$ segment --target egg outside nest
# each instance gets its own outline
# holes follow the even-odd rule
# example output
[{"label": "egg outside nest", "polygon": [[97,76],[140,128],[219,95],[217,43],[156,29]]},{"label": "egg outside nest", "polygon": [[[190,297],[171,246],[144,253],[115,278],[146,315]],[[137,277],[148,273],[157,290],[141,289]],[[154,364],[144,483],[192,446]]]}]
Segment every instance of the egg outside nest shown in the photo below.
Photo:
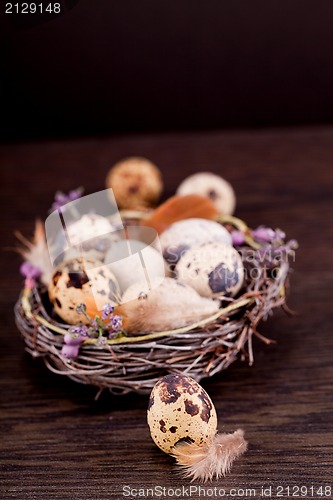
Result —
[{"label": "egg outside nest", "polygon": [[186,477],[204,482],[215,478],[217,479],[229,472],[233,461],[245,452],[247,448],[247,443],[244,438],[244,432],[240,429],[231,434],[218,434],[217,427],[217,417],[215,408],[207,392],[191,377],[181,374],[169,374],[158,381],[152,390],[148,404],[147,419],[152,439],[161,450],[173,456],[182,468]]}]

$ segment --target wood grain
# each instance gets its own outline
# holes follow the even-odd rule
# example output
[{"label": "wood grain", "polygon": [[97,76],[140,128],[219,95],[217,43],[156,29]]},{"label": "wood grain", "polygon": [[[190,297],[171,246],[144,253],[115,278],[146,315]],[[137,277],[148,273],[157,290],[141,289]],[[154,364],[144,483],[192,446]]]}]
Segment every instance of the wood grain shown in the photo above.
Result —
[{"label": "wood grain", "polygon": [[[98,500],[123,498],[123,484],[134,488],[191,486],[175,472],[172,459],[157,449],[151,440],[146,422],[147,397],[132,395],[117,398],[105,393],[95,402],[95,389],[77,384],[49,372],[41,360],[33,360],[24,351],[23,343],[14,323],[13,306],[22,284],[18,272],[19,258],[7,248],[15,246],[14,230],[18,229],[28,236],[32,233],[34,218],[45,217],[57,188],[66,191],[82,184],[88,193],[103,189],[108,168],[121,158],[132,154],[146,156],[162,168],[166,186],[163,199],[172,194],[181,180],[190,173],[207,169],[222,174],[234,185],[238,200],[237,215],[253,226],[261,224],[282,228],[300,244],[295,263],[289,305],[299,313],[291,319],[279,311],[262,326],[260,331],[278,343],[267,346],[255,340],[255,364],[250,368],[246,362],[236,363],[223,373],[203,383],[217,407],[220,431],[232,431],[242,426],[249,442],[249,450],[234,466],[229,476],[204,488],[225,488],[225,498],[232,498],[230,488],[254,488],[258,498],[262,487],[272,486],[274,494],[278,486],[332,486],[333,413],[332,386],[333,309],[332,304],[333,279],[332,262],[333,227],[333,128],[317,128],[245,132],[213,132],[79,139],[38,143],[7,144],[0,147],[1,173],[1,313],[0,318],[1,330],[0,497],[4,499],[67,499]],[[306,498],[321,498],[310,490]],[[203,498],[198,493],[193,491],[192,498]]]}]

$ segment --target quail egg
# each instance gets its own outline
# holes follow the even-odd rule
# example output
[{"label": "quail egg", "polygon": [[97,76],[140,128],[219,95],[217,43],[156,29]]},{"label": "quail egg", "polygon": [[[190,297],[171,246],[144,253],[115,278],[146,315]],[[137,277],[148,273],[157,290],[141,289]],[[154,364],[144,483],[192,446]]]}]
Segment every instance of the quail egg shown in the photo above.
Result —
[{"label": "quail egg", "polygon": [[89,257],[86,252],[95,252],[95,256],[102,260],[105,254],[110,247],[113,241],[119,239],[118,227],[110,223],[106,217],[93,213],[87,213],[79,219],[66,224],[66,234],[62,231],[59,232],[52,244],[52,253],[56,256],[53,263],[56,265],[63,261],[67,261],[81,253],[85,252],[85,257]]},{"label": "quail egg", "polygon": [[198,218],[191,218],[180,221],[173,224],[160,235],[160,242],[162,247],[163,255],[169,264],[175,265],[183,254],[194,245],[209,242],[221,242],[232,246],[232,238],[227,229],[217,222]]},{"label": "quail egg", "polygon": [[217,416],[213,403],[205,390],[191,377],[184,375],[180,375],[170,374],[159,380],[155,385],[151,393],[148,406],[147,418],[151,436],[156,445],[162,450],[167,453],[171,453],[174,446],[178,443],[184,441],[195,443],[200,446],[209,441],[214,437],[217,431]]},{"label": "quail egg", "polygon": [[241,428],[230,434],[217,434],[217,416],[213,403],[205,390],[192,378],[183,374],[170,374],[157,381],[151,392],[148,406],[147,419],[152,439],[161,450],[173,456],[179,466],[181,466],[185,477],[205,482],[214,478],[218,479],[230,471],[233,461],[242,455],[247,450],[247,443],[244,438],[244,433]]},{"label": "quail egg", "polygon": [[220,214],[227,215],[232,215],[235,209],[236,201],[235,194],[231,184],[221,177],[215,174],[208,172],[200,172],[187,177],[179,186],[176,194],[180,195],[197,194],[204,196],[206,196],[211,199],[217,208]]},{"label": "quail egg", "polygon": [[211,242],[193,246],[180,259],[175,268],[175,272],[178,280],[189,285],[204,297],[235,296],[242,287],[244,279],[244,267],[240,255],[232,246],[219,242]]},{"label": "quail egg", "polygon": [[165,264],[162,255],[154,248],[141,241],[129,239],[127,240],[121,240],[112,244],[105,257],[105,262],[116,277],[122,291],[124,291],[132,284],[136,282],[143,282],[147,276],[150,281],[156,278],[161,277],[161,282],[165,275]]},{"label": "quail egg", "polygon": [[108,188],[112,188],[119,208],[126,208],[130,209],[144,206],[148,207],[155,204],[161,194],[163,187],[162,179],[160,171],[152,162],[145,158],[137,157],[131,157],[123,160],[114,165],[109,172],[106,179],[106,184]]},{"label": "quail egg", "polygon": [[85,323],[89,323],[86,317],[76,311],[76,307],[81,303],[90,304],[95,304],[96,312],[100,310],[105,303],[109,303],[114,306],[119,302],[120,292],[119,286],[114,275],[102,262],[88,258],[84,259],[75,258],[64,262],[57,267],[53,275],[48,289],[49,297],[55,311],[61,319],[70,324]]}]

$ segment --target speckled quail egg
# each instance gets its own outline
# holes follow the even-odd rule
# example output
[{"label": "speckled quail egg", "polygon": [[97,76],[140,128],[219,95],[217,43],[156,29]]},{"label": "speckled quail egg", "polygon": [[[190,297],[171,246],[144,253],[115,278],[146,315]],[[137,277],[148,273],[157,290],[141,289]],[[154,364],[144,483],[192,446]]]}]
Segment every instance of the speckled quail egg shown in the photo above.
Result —
[{"label": "speckled quail egg", "polygon": [[148,404],[147,419],[152,439],[161,450],[171,455],[175,458],[178,465],[182,467],[183,475],[194,480],[205,482],[214,478],[219,479],[229,471],[234,460],[241,456],[247,450],[247,443],[244,438],[244,433],[242,429],[238,429],[233,433],[220,435],[217,431],[217,416],[213,403],[205,390],[192,378],[183,374],[170,374],[158,380],[152,390]]},{"label": "speckled quail egg", "polygon": [[161,283],[158,278],[153,281],[151,290],[149,290],[147,282],[133,284],[126,290],[121,299],[122,304],[118,309],[117,313],[124,317],[123,326],[127,332],[162,331],[171,330],[185,326],[210,316],[219,310],[219,301],[205,298],[200,296],[194,289],[187,285],[169,277],[165,277]]},{"label": "speckled quail egg", "polygon": [[175,271],[178,280],[187,284],[194,288],[199,294],[205,297],[218,297],[222,295],[229,296],[235,296],[242,286],[244,278],[244,267],[240,255],[232,246],[217,242],[213,242],[194,246],[187,251],[180,259],[176,266]]},{"label": "speckled quail egg", "polygon": [[184,441],[189,441],[195,443],[200,446],[207,442],[211,441],[217,432],[217,416],[213,403],[205,390],[191,377],[184,375],[180,375],[170,374],[159,380],[155,385],[151,393],[148,406],[147,418],[151,436],[156,445],[162,450],[167,453],[171,453],[174,446],[178,443]]},{"label": "speckled quail egg", "polygon": [[67,230],[72,246],[83,241],[88,240],[97,236],[103,235],[115,230],[111,224],[108,219],[98,214],[93,213],[89,213],[83,215],[80,219],[68,225]]},{"label": "speckled quail egg", "polygon": [[179,186],[176,193],[178,195],[198,194],[200,195],[209,197],[214,203],[220,214],[226,215],[230,215],[235,211],[236,199],[235,194],[231,184],[221,177],[215,174],[208,172],[200,172],[187,177]]},{"label": "speckled quail egg", "polygon": [[57,267],[52,277],[48,290],[50,300],[53,305],[55,312],[66,322],[70,324],[84,323],[87,324],[88,322],[84,315],[80,314],[76,311],[76,307],[81,303],[90,304],[95,304],[96,312],[100,310],[105,303],[109,303],[115,305],[119,302],[120,292],[119,286],[114,275],[102,262],[87,258],[82,260],[75,258],[64,262]]},{"label": "speckled quail egg", "polygon": [[165,275],[165,263],[161,254],[154,248],[141,241],[129,239],[127,240],[121,240],[112,244],[105,257],[105,263],[108,264],[108,268],[112,271],[117,279],[122,291],[125,291],[128,287],[136,282],[143,282],[148,277],[150,281],[161,276],[161,281]]},{"label": "speckled quail egg", "polygon": [[[80,219],[70,222],[66,220],[66,234],[61,230],[51,244],[54,257],[54,265],[57,265],[63,261],[68,260],[77,256],[82,252],[96,252],[95,257],[103,259],[106,251],[110,248],[111,244],[119,239],[119,227],[110,223],[107,218],[95,213],[90,213],[83,215]],[[101,255],[97,256],[97,251]]]},{"label": "speckled quail egg", "polygon": [[197,218],[192,218],[180,221],[173,224],[160,235],[160,241],[162,248],[163,255],[169,264],[174,265],[178,262],[179,258],[190,248],[194,245],[204,243],[218,241],[232,246],[232,239],[230,233],[220,224],[214,221]]},{"label": "speckled quail egg", "polygon": [[108,188],[112,188],[119,208],[126,208],[130,209],[144,206],[148,207],[155,204],[161,194],[163,187],[161,172],[152,162],[145,158],[139,157],[130,157],[122,160],[115,164],[108,173],[106,180],[106,184]]}]

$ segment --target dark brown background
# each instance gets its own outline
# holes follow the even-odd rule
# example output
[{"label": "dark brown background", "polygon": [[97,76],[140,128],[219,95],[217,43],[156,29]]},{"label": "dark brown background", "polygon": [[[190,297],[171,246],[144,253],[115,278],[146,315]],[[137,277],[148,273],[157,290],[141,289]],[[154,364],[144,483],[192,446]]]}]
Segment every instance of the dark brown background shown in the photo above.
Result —
[{"label": "dark brown background", "polygon": [[2,136],[11,139],[53,135],[62,136],[139,131],[240,127],[254,127],[316,123],[332,123],[333,119],[333,55],[333,2],[329,0],[209,0],[183,1],[155,0],[60,0],[64,15],[52,20],[49,14],[41,18],[35,15],[7,16],[0,10],[0,60],[2,77],[0,83]]},{"label": "dark brown background", "polygon": [[[117,160],[131,154],[144,155],[157,163],[163,171],[166,187],[164,196],[171,195],[183,177],[193,172],[208,169],[224,175],[234,186],[238,199],[237,214],[253,226],[264,224],[285,229],[289,237],[298,239],[300,246],[295,263],[289,305],[299,312],[292,320],[279,311],[260,328],[262,333],[277,341],[275,345],[267,346],[255,341],[255,366],[239,362],[223,373],[203,383],[216,405],[220,431],[232,431],[240,426],[245,430],[250,449],[234,466],[230,475],[211,485],[223,488],[256,488],[258,498],[261,487],[294,486],[328,485],[332,479],[332,379],[333,375],[332,360],[332,262],[333,128],[327,128],[268,130],[264,132],[219,132],[129,136],[26,143],[1,146],[1,247],[14,245],[13,231],[18,228],[26,235],[31,234],[35,217],[45,217],[56,189],[68,190],[83,184],[87,193],[102,189],[108,168]],[[172,460],[156,448],[150,438],[146,420],[147,397],[132,395],[117,398],[105,392],[95,403],[95,389],[77,384],[47,371],[42,362],[29,357],[14,323],[13,310],[22,282],[18,272],[19,259],[11,252],[2,250],[1,311],[0,444],[1,448],[0,497],[6,499],[58,499],[103,500],[109,498],[121,499],[123,484],[133,488],[161,486],[190,486],[175,473]]]}]

